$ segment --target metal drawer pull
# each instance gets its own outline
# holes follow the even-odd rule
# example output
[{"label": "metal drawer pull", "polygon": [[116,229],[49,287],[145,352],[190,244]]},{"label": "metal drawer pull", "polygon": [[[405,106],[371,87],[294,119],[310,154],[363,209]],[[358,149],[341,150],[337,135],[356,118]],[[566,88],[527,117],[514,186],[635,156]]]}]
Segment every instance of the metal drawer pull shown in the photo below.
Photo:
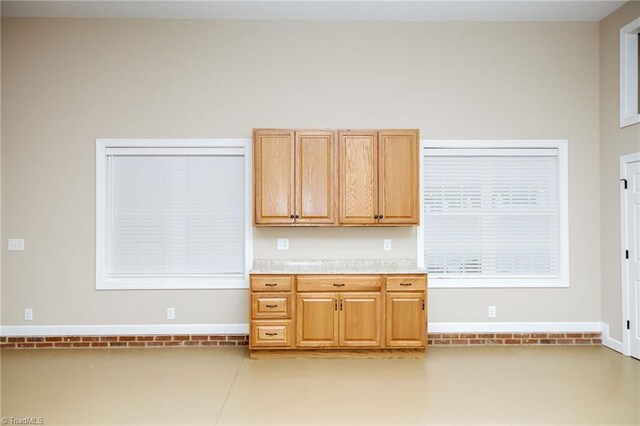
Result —
[{"label": "metal drawer pull", "polygon": [[279,306],[277,305],[265,305],[265,307],[270,308],[275,308]]},{"label": "metal drawer pull", "polygon": [[343,287],[346,285],[343,283],[333,283],[333,286],[336,287]]},{"label": "metal drawer pull", "polygon": [[265,333],[267,336],[277,336],[278,333],[270,333],[269,332]]},{"label": "metal drawer pull", "polygon": [[273,287],[277,286],[277,283],[265,283],[265,286],[269,287]]},{"label": "metal drawer pull", "polygon": [[411,283],[400,283],[401,286],[410,286],[413,284]]}]

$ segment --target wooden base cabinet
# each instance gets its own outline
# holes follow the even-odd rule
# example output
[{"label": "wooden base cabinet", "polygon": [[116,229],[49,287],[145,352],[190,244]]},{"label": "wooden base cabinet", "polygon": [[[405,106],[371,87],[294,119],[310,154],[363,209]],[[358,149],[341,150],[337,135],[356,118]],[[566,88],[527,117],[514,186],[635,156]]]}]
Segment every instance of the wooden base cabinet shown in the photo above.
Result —
[{"label": "wooden base cabinet", "polygon": [[423,293],[397,293],[387,293],[386,298],[386,343],[387,347],[423,347],[426,343],[426,301]]},{"label": "wooden base cabinet", "polygon": [[340,295],[339,304],[339,347],[381,347],[382,311],[380,293],[345,293]]},{"label": "wooden base cabinet", "polygon": [[297,304],[298,312],[296,320],[297,322],[297,334],[296,343],[298,347],[336,347],[338,343],[338,298],[336,293],[298,293],[297,298]]},{"label": "wooden base cabinet", "polygon": [[269,350],[364,350],[425,349],[427,336],[426,274],[411,275],[251,275],[251,309],[250,350]]}]

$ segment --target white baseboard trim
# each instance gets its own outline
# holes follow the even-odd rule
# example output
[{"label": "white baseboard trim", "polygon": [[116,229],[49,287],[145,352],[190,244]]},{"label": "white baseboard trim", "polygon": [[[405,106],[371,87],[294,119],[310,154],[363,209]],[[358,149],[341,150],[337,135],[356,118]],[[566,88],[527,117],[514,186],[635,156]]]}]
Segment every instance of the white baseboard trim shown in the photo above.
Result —
[{"label": "white baseboard trim", "polygon": [[606,323],[602,323],[602,344],[607,347],[611,349],[620,353],[623,353],[623,344],[621,341],[611,338],[609,331],[610,326]]},{"label": "white baseboard trim", "polygon": [[120,335],[185,335],[198,334],[217,335],[248,334],[249,330],[248,324],[150,324],[148,325],[60,325],[52,326],[44,325],[22,326],[0,326],[0,336],[97,336]]},{"label": "white baseboard trim", "polygon": [[[216,335],[233,334],[248,334],[249,330],[248,324],[144,324],[140,325],[54,325],[0,326],[0,336],[80,336],[137,335],[206,334]],[[604,330],[604,324],[599,322],[438,322],[433,322],[428,325],[430,333],[454,333],[529,332],[600,332]],[[618,344],[622,347],[620,342],[610,339],[613,345]],[[616,350],[614,346],[608,346]]]},{"label": "white baseboard trim", "polygon": [[428,329],[430,333],[458,333],[462,332],[473,333],[514,332],[601,332],[603,325],[599,322],[440,322],[428,323]]}]

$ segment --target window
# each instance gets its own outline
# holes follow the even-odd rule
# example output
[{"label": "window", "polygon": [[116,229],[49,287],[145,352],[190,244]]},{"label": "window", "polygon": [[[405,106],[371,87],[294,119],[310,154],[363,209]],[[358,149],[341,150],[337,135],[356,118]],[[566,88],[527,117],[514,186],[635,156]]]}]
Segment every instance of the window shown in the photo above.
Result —
[{"label": "window", "polygon": [[422,219],[418,234],[419,259],[429,271],[431,287],[568,287],[567,178],[566,141],[426,141],[422,148]]},{"label": "window", "polygon": [[201,288],[246,288],[251,243],[250,208],[250,185],[249,140],[97,140],[97,157],[96,288],[101,289],[178,289]]},{"label": "window", "polygon": [[640,59],[640,34],[640,18],[637,18],[620,30],[620,127],[624,127],[633,124],[640,123],[640,92],[639,75],[640,67],[639,63]]}]

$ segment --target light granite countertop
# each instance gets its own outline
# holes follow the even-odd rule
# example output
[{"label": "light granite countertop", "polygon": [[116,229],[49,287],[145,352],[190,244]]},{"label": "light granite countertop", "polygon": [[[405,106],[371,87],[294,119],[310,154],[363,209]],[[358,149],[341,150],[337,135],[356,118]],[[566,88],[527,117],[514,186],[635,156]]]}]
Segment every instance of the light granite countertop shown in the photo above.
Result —
[{"label": "light granite countertop", "polygon": [[256,259],[250,273],[255,274],[427,274],[426,270],[417,266],[415,261],[411,259],[373,260],[368,259],[356,260],[278,260]]}]

